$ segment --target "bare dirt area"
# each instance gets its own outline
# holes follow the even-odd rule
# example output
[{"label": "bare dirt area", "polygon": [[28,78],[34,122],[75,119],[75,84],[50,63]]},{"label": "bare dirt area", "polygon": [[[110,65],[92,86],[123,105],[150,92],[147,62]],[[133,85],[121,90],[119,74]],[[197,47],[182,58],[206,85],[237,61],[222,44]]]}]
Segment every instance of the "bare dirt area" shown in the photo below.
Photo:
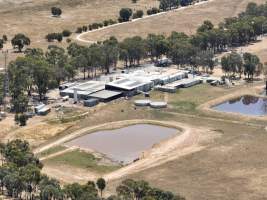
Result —
[{"label": "bare dirt area", "polygon": [[[148,33],[153,33],[169,35],[173,31],[184,32],[188,34],[193,34],[198,26],[202,24],[204,20],[209,20],[216,24],[223,21],[224,18],[236,16],[236,15],[244,10],[249,2],[252,2],[249,0],[235,0],[231,1],[225,0],[214,0],[207,3],[193,6],[190,7],[169,12],[163,15],[160,15],[148,18],[131,23],[127,23],[117,26],[93,32],[83,35],[82,39],[94,41],[102,40],[111,36],[115,36],[119,39],[137,35],[145,37]],[[253,0],[253,2],[258,3],[264,3],[264,0]]]},{"label": "bare dirt area", "polygon": [[6,142],[13,139],[21,139],[26,140],[34,147],[38,146],[51,139],[61,134],[65,131],[75,126],[76,121],[85,113],[86,114],[86,110],[78,108],[69,108],[64,108],[64,113],[60,114],[60,119],[58,114],[53,107],[52,110],[47,116],[35,116],[31,118],[27,121],[27,126],[22,127],[15,123],[14,119],[15,115],[13,114],[8,114],[7,117],[0,121],[0,128],[1,126],[0,135],[1,137],[0,142]]}]

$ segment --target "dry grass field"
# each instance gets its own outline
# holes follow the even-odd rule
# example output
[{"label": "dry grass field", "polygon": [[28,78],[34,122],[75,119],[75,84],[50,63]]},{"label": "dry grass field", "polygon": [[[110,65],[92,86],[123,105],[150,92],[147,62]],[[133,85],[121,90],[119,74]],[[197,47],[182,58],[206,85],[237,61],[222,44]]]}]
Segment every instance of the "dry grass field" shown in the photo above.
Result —
[{"label": "dry grass field", "polygon": [[[6,34],[9,38],[18,32],[24,33],[31,38],[33,46],[41,46],[46,44],[44,38],[47,33],[56,32],[60,32],[64,29],[75,31],[78,26],[85,25],[95,22],[100,22],[106,19],[117,19],[120,8],[125,7],[130,7],[134,9],[142,9],[144,10],[152,6],[155,6],[159,3],[155,0],[139,0],[138,3],[134,4],[129,0],[15,0],[17,1],[9,0],[5,0],[0,2],[0,16],[1,20],[0,24],[1,28],[0,34]],[[63,12],[62,16],[58,18],[51,17],[51,12],[50,10],[52,6],[59,6]]]},{"label": "dry grass field", "polygon": [[[30,37],[31,41],[31,47],[37,47],[46,49],[49,44],[54,44],[65,47],[67,46],[66,41],[61,42],[49,43],[45,40],[45,36],[49,33],[56,32],[62,32],[65,28],[75,32],[77,27],[84,25],[88,25],[94,22],[101,22],[106,19],[118,19],[119,11],[122,7],[129,7],[134,10],[139,9],[146,10],[153,6],[158,6],[158,0],[139,0],[138,3],[134,4],[129,0],[0,0],[0,27],[1,25],[0,36],[6,34],[10,40],[16,33],[23,33]],[[57,6],[61,8],[63,12],[62,16],[58,18],[51,16],[51,6]],[[10,50],[9,52],[8,61],[12,60],[21,55]],[[0,53],[0,69],[4,64],[4,57],[2,53]],[[8,49],[12,49],[12,46],[8,43],[4,48]]]},{"label": "dry grass field", "polygon": [[120,26],[113,27],[99,31],[93,32],[83,36],[83,40],[84,39],[95,41],[102,40],[111,36],[111,35],[115,36],[120,39],[128,37],[137,35],[145,37],[147,34],[151,33],[164,34],[168,35],[173,31],[184,32],[188,34],[193,34],[198,26],[201,25],[204,20],[211,20],[215,24],[222,22],[224,18],[236,16],[236,15],[244,10],[249,2],[264,3],[266,0],[231,0],[233,1],[225,0],[212,0],[210,2],[170,12],[166,14],[155,16],[131,23],[127,23]]}]

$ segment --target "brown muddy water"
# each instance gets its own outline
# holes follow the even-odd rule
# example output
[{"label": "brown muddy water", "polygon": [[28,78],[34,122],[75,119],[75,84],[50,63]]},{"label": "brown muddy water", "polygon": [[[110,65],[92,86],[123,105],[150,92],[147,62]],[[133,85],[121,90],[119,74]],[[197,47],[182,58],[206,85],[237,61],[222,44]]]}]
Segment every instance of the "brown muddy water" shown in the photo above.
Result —
[{"label": "brown muddy water", "polygon": [[132,125],[122,128],[111,130],[105,130],[99,131],[82,136],[71,141],[66,143],[67,146],[77,146],[84,149],[91,149],[101,153],[113,160],[126,164],[130,163],[141,156],[143,151],[150,149],[153,145],[170,138],[174,136],[179,133],[178,129],[165,127],[157,125],[143,124],[139,124],[135,125]]}]

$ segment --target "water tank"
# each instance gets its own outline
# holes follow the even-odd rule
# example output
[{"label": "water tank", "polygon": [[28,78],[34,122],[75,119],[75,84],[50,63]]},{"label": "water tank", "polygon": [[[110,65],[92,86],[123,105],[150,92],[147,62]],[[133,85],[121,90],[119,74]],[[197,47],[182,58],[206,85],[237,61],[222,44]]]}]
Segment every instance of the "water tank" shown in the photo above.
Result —
[{"label": "water tank", "polygon": [[149,106],[151,101],[149,100],[143,99],[145,100],[137,100],[133,103],[137,106]]},{"label": "water tank", "polygon": [[150,102],[150,106],[153,108],[166,108],[167,106],[167,102],[164,102],[159,101],[155,102]]}]

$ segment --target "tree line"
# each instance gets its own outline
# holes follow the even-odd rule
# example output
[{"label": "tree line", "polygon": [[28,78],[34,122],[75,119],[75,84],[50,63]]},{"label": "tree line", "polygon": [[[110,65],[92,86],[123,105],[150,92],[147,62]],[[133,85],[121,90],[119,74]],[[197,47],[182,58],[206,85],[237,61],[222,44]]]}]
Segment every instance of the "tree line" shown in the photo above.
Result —
[{"label": "tree line", "polygon": [[222,57],[221,62],[222,69],[224,72],[226,77],[230,78],[228,79],[235,78],[237,73],[240,79],[243,73],[246,76],[247,80],[252,81],[254,77],[255,76],[259,76],[263,71],[263,65],[258,57],[259,56],[254,55],[250,53],[244,53],[243,57],[239,54],[235,52],[233,52],[229,54]]},{"label": "tree line", "polygon": [[106,182],[103,178],[99,178],[96,182],[90,181],[82,185],[77,183],[67,184],[63,186],[60,184],[58,180],[51,178],[41,173],[43,165],[37,157],[33,154],[27,141],[17,140],[13,140],[0,145],[0,149],[2,161],[0,168],[0,193],[8,197],[26,200],[105,200],[103,199],[112,200],[125,200],[123,199],[134,200],[148,199],[159,200],[186,200],[182,196],[173,194],[172,192],[166,191],[156,188],[150,186],[148,182],[140,180],[140,181],[129,179],[124,180],[116,189],[116,193],[106,198],[103,197],[103,191],[106,187]]}]

